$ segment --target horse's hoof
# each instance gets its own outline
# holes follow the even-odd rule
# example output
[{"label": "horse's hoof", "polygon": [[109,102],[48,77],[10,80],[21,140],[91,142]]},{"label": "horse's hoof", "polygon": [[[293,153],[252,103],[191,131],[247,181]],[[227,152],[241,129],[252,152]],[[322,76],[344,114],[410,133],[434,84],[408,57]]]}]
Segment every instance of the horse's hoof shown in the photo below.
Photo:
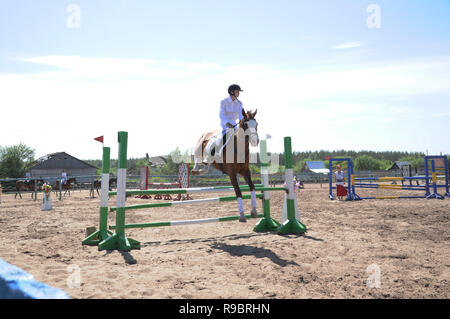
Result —
[{"label": "horse's hoof", "polygon": [[255,207],[253,210],[252,208],[251,215],[252,218],[257,218],[258,216],[258,214]]},{"label": "horse's hoof", "polygon": [[245,216],[239,218],[239,222],[247,222],[247,220]]}]

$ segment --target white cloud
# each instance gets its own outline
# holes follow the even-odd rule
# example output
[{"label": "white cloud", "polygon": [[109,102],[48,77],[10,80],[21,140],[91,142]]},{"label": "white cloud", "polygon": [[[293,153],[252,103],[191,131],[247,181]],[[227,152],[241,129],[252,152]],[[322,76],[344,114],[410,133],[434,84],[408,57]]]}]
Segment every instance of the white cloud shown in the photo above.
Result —
[{"label": "white cloud", "polygon": [[354,42],[349,42],[343,43],[334,47],[336,49],[346,49],[355,48],[363,46],[363,43],[358,41]]},{"label": "white cloud", "polygon": [[[365,124],[378,117],[392,118],[390,124],[395,125],[395,113],[406,113],[409,107],[378,103],[377,98],[385,96],[403,96],[405,104],[417,94],[437,94],[450,91],[450,57],[433,57],[429,59],[387,62],[377,65],[344,67],[339,71],[329,72],[299,69],[288,69],[275,65],[219,65],[213,62],[192,62],[146,59],[120,59],[65,56],[47,56],[21,59],[30,63],[37,63],[60,68],[35,74],[0,75],[0,103],[6,110],[2,115],[13,120],[2,122],[3,132],[10,132],[0,138],[0,145],[15,144],[22,141],[38,150],[38,156],[62,150],[81,158],[100,158],[100,148],[94,137],[105,135],[107,144],[116,148],[117,130],[130,131],[129,157],[142,157],[147,153],[154,155],[166,154],[179,146],[183,150],[192,148],[200,134],[218,127],[219,101],[227,96],[226,91],[229,84],[237,82],[244,90],[241,98],[246,108],[258,109],[259,131],[273,136],[269,143],[278,151],[282,150],[282,136],[292,136],[296,149],[331,149],[337,130],[349,138],[338,148],[357,147],[357,140],[363,138],[362,134],[354,135],[353,130],[364,132]],[[18,131],[18,122],[26,123],[26,130]],[[48,132],[47,138],[40,132]],[[368,104],[359,101],[374,101]]]}]

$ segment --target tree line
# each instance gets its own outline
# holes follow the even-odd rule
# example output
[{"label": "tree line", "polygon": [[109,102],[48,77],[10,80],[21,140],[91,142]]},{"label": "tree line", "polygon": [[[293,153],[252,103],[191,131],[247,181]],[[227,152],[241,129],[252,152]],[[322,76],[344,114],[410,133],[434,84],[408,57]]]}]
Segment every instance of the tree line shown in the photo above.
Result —
[{"label": "tree line", "polygon": [[[392,167],[395,161],[408,161],[412,168],[423,169],[425,153],[394,151],[359,151],[337,150],[333,151],[323,150],[318,151],[293,152],[293,163],[295,172],[299,172],[304,171],[306,161],[323,161],[327,169],[329,163],[327,158],[340,158],[344,157],[352,159],[356,171],[365,170],[373,171],[386,170]],[[27,170],[34,164],[35,158],[35,150],[22,143],[16,145],[4,147],[0,146],[0,178],[20,178],[24,177]],[[146,158],[131,158],[127,160],[127,168],[130,175],[139,175],[140,167],[145,166],[149,166],[149,174],[154,176],[157,175],[178,175],[178,167],[176,159],[184,157],[190,159],[190,156],[181,153],[178,148],[167,156],[167,162],[161,167],[155,167],[150,165]],[[83,161],[88,163],[98,168],[97,175],[101,174],[102,159],[88,159]],[[285,158],[283,153],[273,153],[279,157],[280,172],[284,171]],[[111,159],[111,170],[114,175],[117,171],[117,159]],[[252,165],[251,168],[252,173],[259,173],[259,164]]]}]

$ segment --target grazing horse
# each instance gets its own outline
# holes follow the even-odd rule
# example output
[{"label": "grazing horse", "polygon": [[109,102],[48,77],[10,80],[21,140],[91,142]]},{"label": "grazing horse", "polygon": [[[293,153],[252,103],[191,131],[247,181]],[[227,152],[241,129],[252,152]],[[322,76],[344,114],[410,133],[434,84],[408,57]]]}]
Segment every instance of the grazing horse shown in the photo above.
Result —
[{"label": "grazing horse", "polygon": [[[67,192],[68,192],[70,197],[70,189],[73,183],[77,182],[75,178],[68,178],[66,182],[61,184],[61,189],[65,191],[64,193],[64,197]],[[59,191],[59,187],[61,182],[60,180],[56,180],[55,185],[54,191],[57,192]]]},{"label": "grazing horse", "polygon": [[[242,195],[239,187],[237,174],[239,174],[244,178],[250,189],[252,196],[252,206],[251,217],[257,217],[256,204],[256,196],[254,183],[252,181],[249,166],[249,143],[254,147],[258,146],[259,142],[257,131],[258,124],[255,118],[257,111],[251,112],[242,110],[243,119],[238,123],[236,132],[230,137],[223,150],[221,160],[208,158],[211,154],[206,154],[206,162],[225,174],[229,176],[231,182],[235,192],[238,202],[238,207],[240,215],[239,222],[246,222],[242,201]],[[197,149],[201,149],[202,156],[211,148],[207,143],[217,143],[212,139],[218,135],[220,140],[222,135],[215,132],[208,132],[201,136],[197,143]],[[233,158],[227,160],[227,155],[233,154]],[[231,147],[235,148],[231,151],[226,149]]]},{"label": "grazing horse", "polygon": [[33,200],[34,199],[36,198],[34,196],[35,186],[37,191],[37,186],[39,182],[42,182],[43,184],[43,180],[29,180],[28,182],[24,180],[19,180],[17,181],[16,182],[16,193],[14,198],[16,198],[18,194],[19,195],[21,199],[22,197],[20,192],[23,191],[31,191],[33,192],[31,195]]}]

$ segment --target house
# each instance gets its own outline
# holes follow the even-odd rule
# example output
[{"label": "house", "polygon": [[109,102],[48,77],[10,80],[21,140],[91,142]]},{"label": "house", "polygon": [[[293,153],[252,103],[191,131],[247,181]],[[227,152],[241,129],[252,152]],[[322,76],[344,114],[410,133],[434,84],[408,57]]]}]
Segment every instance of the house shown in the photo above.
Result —
[{"label": "house", "polygon": [[388,171],[395,172],[399,175],[403,177],[411,177],[412,175],[412,168],[409,162],[407,161],[395,161],[391,168],[390,167]]},{"label": "house", "polygon": [[306,171],[310,171],[316,173],[324,174],[328,174],[330,169],[326,168],[324,162],[320,161],[306,161],[305,163],[304,170]]},{"label": "house", "polygon": [[85,181],[86,182],[94,180],[97,173],[98,168],[74,157],[64,152],[58,152],[56,153],[48,154],[36,160],[29,169],[31,177],[40,178],[51,181],[61,177],[63,171],[66,171],[68,178],[78,176],[83,176],[83,178],[77,178],[77,182]]},{"label": "house", "polygon": [[407,161],[395,161],[391,168],[387,169],[390,171],[395,170],[402,170],[406,167],[409,167],[410,165],[411,164]]},{"label": "house", "polygon": [[159,168],[165,165],[168,161],[168,157],[166,156],[161,156],[149,157],[148,152],[146,155],[146,158],[149,163],[151,167],[157,167]]}]

